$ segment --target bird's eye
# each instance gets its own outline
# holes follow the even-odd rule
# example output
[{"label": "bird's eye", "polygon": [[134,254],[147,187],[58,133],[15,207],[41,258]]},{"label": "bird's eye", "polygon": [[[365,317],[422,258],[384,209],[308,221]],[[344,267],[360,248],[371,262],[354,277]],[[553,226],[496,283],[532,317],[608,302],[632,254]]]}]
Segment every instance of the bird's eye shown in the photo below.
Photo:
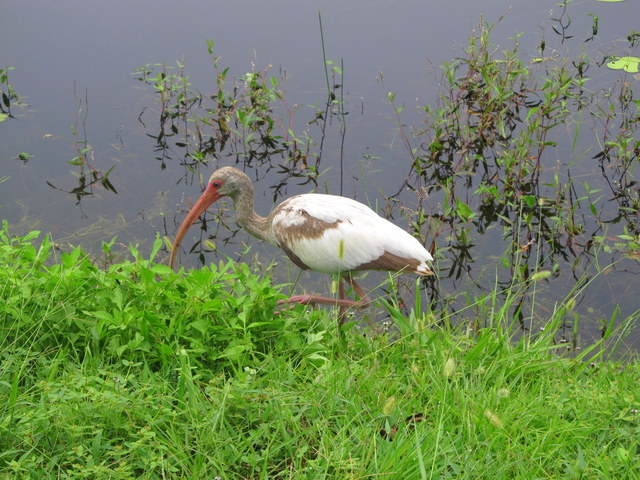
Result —
[{"label": "bird's eye", "polygon": [[215,188],[220,188],[220,187],[222,184],[223,183],[219,181],[216,181],[212,182],[212,183]]}]

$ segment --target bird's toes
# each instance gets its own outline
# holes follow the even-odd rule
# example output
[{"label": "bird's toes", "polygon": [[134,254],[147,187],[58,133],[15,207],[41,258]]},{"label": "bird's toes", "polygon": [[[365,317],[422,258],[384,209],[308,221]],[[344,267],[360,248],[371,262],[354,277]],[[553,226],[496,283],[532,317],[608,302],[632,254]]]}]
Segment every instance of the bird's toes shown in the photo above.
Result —
[{"label": "bird's toes", "polygon": [[300,304],[307,305],[315,303],[313,296],[307,295],[296,295],[286,299],[282,299],[278,301],[278,305],[291,304]]}]

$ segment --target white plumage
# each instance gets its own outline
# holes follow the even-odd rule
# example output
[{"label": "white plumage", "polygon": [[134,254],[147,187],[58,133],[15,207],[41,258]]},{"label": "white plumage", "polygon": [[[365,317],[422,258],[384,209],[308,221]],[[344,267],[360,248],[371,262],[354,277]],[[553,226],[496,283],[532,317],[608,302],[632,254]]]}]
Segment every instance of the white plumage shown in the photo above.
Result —
[{"label": "white plumage", "polygon": [[[419,267],[425,274],[429,272],[426,262],[434,260],[430,254],[417,239],[389,221],[382,218],[367,206],[349,198],[331,195],[315,194],[305,194],[290,198],[277,208],[272,224],[279,246],[288,248],[310,269],[324,273],[339,274],[354,270],[361,266],[372,262],[389,252],[399,257],[420,260]],[[307,225],[310,217],[322,223],[322,232],[315,232],[312,226]],[[288,235],[288,229],[307,231],[307,235]]]}]

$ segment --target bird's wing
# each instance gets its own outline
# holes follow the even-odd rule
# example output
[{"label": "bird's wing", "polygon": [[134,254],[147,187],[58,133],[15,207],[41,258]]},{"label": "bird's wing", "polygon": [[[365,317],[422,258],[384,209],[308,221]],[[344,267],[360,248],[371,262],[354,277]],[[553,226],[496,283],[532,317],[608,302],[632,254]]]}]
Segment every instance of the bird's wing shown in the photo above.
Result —
[{"label": "bird's wing", "polygon": [[307,194],[294,197],[282,203],[278,208],[273,218],[274,233],[280,245],[299,266],[303,265],[314,270],[329,273],[341,273],[361,268],[373,268],[392,269],[396,268],[376,267],[373,263],[388,253],[396,257],[416,260],[420,264],[432,260],[431,256],[417,239],[395,225],[379,216],[368,207],[354,200],[338,196],[315,194]]}]

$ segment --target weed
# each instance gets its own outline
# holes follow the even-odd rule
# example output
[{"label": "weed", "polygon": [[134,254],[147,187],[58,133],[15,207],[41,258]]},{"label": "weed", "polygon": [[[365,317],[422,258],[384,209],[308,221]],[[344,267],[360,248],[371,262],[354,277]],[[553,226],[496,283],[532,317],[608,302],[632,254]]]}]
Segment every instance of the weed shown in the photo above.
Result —
[{"label": "weed", "polygon": [[[249,167],[275,167],[298,176],[304,175],[307,181],[314,181],[313,168],[305,151],[310,141],[308,137],[297,138],[290,123],[293,112],[286,104],[277,78],[269,75],[270,68],[246,73],[229,85],[227,68],[218,70],[219,57],[213,56],[213,42],[208,42],[208,49],[216,73],[216,90],[207,95],[193,92],[182,63],[178,62],[176,68],[163,65],[146,65],[136,71],[137,79],[152,86],[158,92],[161,107],[159,132],[155,137],[162,169],[166,167],[166,161],[171,157],[172,139],[174,145],[185,151],[181,162],[191,174],[198,173],[200,165],[214,163],[223,158],[231,157]],[[274,104],[282,104],[289,113],[289,126],[278,120],[274,114]],[[275,187],[276,195],[284,185]],[[276,159],[282,159],[279,166]]]},{"label": "weed", "polygon": [[1,98],[0,105],[0,123],[10,118],[14,118],[11,109],[12,105],[20,107],[24,105],[13,86],[9,82],[9,72],[15,69],[15,67],[7,67],[4,69],[0,69],[0,94]]},{"label": "weed", "polygon": [[[583,54],[579,58],[528,63],[520,60],[518,35],[510,48],[500,49],[490,42],[492,26],[483,21],[462,56],[441,67],[444,87],[436,106],[423,106],[424,125],[405,127],[393,93],[388,97],[408,155],[412,160],[411,172],[396,194],[389,199],[391,205],[408,218],[416,235],[429,237],[437,246],[442,278],[452,279],[454,287],[465,278],[481,294],[492,289],[493,265],[480,265],[490,273],[485,279],[478,269],[478,245],[487,246],[479,238],[486,235],[504,240],[501,252],[493,252],[491,259],[503,265],[508,275],[500,275],[500,285],[508,295],[514,285],[522,285],[542,271],[549,272],[549,279],[559,278],[564,272],[579,280],[582,271],[588,270],[594,256],[603,257],[603,250],[612,254],[610,262],[615,265],[620,255],[637,258],[638,194],[634,172],[638,159],[637,122],[638,106],[627,83],[621,82],[604,92],[593,92],[587,89],[590,60]],[[577,163],[586,162],[590,157],[599,167],[606,182],[578,182],[573,173]],[[578,152],[578,141],[587,119],[592,121],[598,144]],[[414,192],[419,204],[416,209],[403,208],[401,193],[407,188]],[[432,289],[429,296],[449,301],[452,311],[457,311],[456,294],[447,297]],[[564,12],[557,22],[564,39],[570,21]],[[618,205],[613,214],[604,202],[611,197]],[[571,156],[564,162],[558,160],[558,147]],[[522,302],[516,302],[512,315],[522,315]]]},{"label": "weed", "polygon": [[71,132],[74,137],[81,135],[80,139],[74,142],[74,148],[77,155],[67,162],[68,164],[79,168],[75,175],[78,183],[75,187],[68,189],[59,187],[53,184],[49,180],[45,182],[52,188],[73,195],[76,199],[76,203],[80,208],[83,216],[81,201],[85,196],[93,196],[95,187],[101,187],[105,190],[117,194],[118,192],[110,180],[109,177],[116,165],[111,166],[105,173],[95,166],[95,152],[93,146],[88,142],[86,130],[86,120],[88,112],[88,94],[86,90],[84,100],[78,99],[77,120],[76,125],[71,127]]},{"label": "weed", "polygon": [[[478,301],[486,309],[469,323],[478,325],[473,331],[451,325],[439,326],[432,312],[424,312],[418,299],[409,318],[392,309],[400,331],[370,335],[356,326],[336,336],[336,320],[324,312],[299,308],[273,315],[280,294],[265,279],[252,274],[248,267],[227,261],[211,268],[177,273],[153,261],[162,241],[157,240],[148,259],[131,246],[131,259],[100,270],[78,247],[64,254],[56,251],[50,238],[34,232],[20,239],[9,235],[5,223],[0,231],[0,325],[0,445],[0,477],[7,478],[332,478],[384,476],[391,478],[602,478],[636,478],[640,473],[633,459],[638,453],[638,364],[634,359],[625,365],[606,359],[605,338],[578,353],[557,342],[562,316],[572,310],[570,299],[549,317],[546,330],[522,336],[508,313],[520,294],[516,287],[506,299],[497,291]],[[636,323],[638,312],[620,324]],[[473,308],[460,313],[473,317]]]}]

